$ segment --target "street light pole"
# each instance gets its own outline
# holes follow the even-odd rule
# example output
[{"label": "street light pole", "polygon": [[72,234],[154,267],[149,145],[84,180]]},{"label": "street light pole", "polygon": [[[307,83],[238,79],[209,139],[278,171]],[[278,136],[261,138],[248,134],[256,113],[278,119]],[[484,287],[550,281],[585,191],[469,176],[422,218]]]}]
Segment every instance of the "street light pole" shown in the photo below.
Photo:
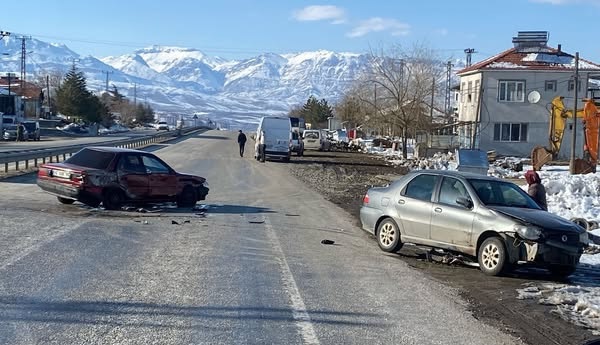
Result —
[{"label": "street light pole", "polygon": [[569,170],[572,175],[576,173],[575,168],[576,146],[577,124],[577,118],[576,114],[577,114],[578,93],[579,75],[578,76],[579,70],[579,52],[576,52],[575,57],[575,64],[574,87],[574,98],[573,119],[573,123],[571,143],[571,150]]}]

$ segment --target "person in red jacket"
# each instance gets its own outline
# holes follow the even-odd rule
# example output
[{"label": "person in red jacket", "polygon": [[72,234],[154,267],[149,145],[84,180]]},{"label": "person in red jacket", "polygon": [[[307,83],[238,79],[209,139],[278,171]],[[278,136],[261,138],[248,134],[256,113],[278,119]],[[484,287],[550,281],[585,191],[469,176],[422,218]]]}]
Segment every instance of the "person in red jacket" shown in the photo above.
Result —
[{"label": "person in red jacket", "polygon": [[530,170],[525,173],[525,178],[528,184],[528,193],[541,208],[547,211],[546,191],[541,181],[539,174],[535,170]]}]

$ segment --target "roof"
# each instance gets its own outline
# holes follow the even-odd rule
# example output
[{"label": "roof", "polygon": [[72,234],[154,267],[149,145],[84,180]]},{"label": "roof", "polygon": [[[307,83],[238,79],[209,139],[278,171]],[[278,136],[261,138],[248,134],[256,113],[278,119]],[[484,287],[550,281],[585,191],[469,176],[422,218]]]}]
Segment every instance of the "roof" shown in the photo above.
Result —
[{"label": "roof", "polygon": [[[553,71],[565,71],[574,70],[575,66],[575,57],[563,51],[547,46],[543,47],[529,48],[522,49],[512,48],[498,54],[459,71],[458,75],[480,70],[520,70]],[[579,60],[579,69],[583,71],[596,71],[600,72],[600,65],[581,58]]]},{"label": "roof", "polygon": [[417,174],[433,174],[437,175],[453,177],[457,178],[476,179],[482,180],[505,181],[496,177],[468,172],[453,170],[444,170],[426,169],[424,170],[415,170],[410,173]]}]

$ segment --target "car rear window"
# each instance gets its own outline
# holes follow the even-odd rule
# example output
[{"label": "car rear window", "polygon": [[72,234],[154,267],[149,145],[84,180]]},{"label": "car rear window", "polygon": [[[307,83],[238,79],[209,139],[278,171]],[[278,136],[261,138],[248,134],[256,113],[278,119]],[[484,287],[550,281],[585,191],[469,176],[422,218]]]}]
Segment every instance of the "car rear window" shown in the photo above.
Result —
[{"label": "car rear window", "polygon": [[28,131],[32,132],[36,130],[36,123],[23,123],[23,124],[27,130]]},{"label": "car rear window", "polygon": [[85,148],[79,151],[74,155],[65,161],[65,163],[96,169],[107,169],[109,165],[115,156],[115,152],[107,152],[90,149]]}]

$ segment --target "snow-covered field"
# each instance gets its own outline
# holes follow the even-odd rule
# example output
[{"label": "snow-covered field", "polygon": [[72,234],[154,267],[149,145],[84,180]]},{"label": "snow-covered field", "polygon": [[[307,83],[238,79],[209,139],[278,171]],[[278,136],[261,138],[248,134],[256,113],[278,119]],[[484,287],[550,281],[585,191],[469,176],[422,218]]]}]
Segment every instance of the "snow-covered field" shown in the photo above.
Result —
[{"label": "snow-covered field", "polygon": [[[575,274],[570,277],[568,283],[540,282],[528,282],[525,287],[517,290],[518,299],[536,299],[540,304],[555,306],[553,312],[574,323],[592,330],[593,334],[600,335],[600,246],[591,246],[581,258],[579,266]],[[539,174],[546,189],[549,212],[553,213],[567,219],[580,218],[595,222],[600,222],[600,173],[581,175],[570,175],[568,166],[545,166]],[[381,155],[385,160],[395,165],[407,167],[411,169],[431,169],[454,170],[458,167],[453,153],[438,153],[434,157],[426,159],[413,159],[411,150],[408,159],[402,159],[400,151],[395,151],[391,149],[383,149],[366,145],[364,152]],[[526,171],[532,169],[531,165],[523,164],[525,160],[518,158],[505,158],[490,166],[488,174],[499,178],[522,179],[521,183],[517,182],[525,191],[527,187],[524,177]],[[524,165],[522,171],[516,171],[510,168],[520,163]],[[590,231],[600,237],[600,229]]]}]

